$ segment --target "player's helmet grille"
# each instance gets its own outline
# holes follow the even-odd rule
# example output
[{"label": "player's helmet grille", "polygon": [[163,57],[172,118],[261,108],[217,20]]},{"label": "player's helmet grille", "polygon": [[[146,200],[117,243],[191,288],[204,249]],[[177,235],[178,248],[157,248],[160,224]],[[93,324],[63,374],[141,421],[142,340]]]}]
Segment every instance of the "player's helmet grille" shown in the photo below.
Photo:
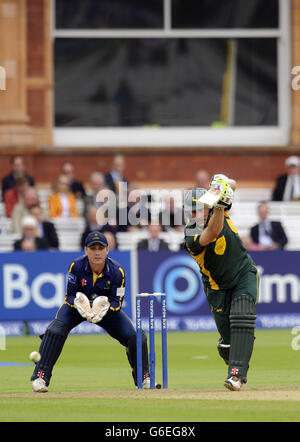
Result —
[{"label": "player's helmet grille", "polygon": [[198,187],[193,189],[187,190],[184,191],[184,210],[187,211],[192,211],[203,208],[202,204],[198,202],[199,198],[207,191],[207,189]]}]

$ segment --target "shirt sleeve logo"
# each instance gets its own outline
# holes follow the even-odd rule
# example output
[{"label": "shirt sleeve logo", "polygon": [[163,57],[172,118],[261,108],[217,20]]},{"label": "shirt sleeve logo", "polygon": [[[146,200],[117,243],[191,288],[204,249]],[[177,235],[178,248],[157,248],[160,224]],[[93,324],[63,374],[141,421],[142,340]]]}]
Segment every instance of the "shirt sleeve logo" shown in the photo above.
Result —
[{"label": "shirt sleeve logo", "polygon": [[67,277],[67,282],[72,284],[76,284],[77,278],[74,274],[70,273],[69,273]]}]

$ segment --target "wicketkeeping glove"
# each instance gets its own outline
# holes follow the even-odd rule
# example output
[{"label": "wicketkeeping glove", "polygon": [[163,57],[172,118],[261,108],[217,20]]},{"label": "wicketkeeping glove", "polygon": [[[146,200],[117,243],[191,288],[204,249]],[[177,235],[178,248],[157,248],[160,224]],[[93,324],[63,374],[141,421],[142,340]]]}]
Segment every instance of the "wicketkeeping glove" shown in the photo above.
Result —
[{"label": "wicketkeeping glove", "polygon": [[76,297],[74,301],[74,304],[77,310],[81,316],[91,322],[91,321],[93,317],[93,313],[90,304],[89,300],[86,295],[80,292],[76,292]]},{"label": "wicketkeeping glove", "polygon": [[92,308],[91,308],[93,316],[90,322],[95,323],[97,323],[101,321],[106,314],[109,309],[110,305],[110,304],[107,297],[105,296],[99,296],[93,301]]}]

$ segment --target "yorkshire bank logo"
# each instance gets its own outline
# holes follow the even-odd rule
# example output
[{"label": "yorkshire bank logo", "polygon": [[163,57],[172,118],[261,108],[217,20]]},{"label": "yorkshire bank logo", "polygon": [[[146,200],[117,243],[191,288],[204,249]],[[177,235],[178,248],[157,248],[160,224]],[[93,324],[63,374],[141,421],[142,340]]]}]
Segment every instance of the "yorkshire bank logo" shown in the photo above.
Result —
[{"label": "yorkshire bank logo", "polygon": [[0,66],[0,91],[5,91],[6,89],[6,71],[4,67]]}]

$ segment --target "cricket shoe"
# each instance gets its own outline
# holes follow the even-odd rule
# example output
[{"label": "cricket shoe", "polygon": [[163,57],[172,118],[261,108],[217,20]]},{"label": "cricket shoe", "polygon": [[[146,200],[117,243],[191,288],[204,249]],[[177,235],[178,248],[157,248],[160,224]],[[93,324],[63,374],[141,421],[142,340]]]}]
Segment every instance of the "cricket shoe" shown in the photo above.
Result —
[{"label": "cricket shoe", "polygon": [[33,392],[38,393],[44,393],[48,392],[48,387],[47,389],[46,382],[41,378],[36,378],[32,383],[32,388]]},{"label": "cricket shoe", "polygon": [[233,376],[225,380],[224,385],[226,388],[232,391],[240,391],[242,388],[242,381],[238,378],[235,376]]},{"label": "cricket shoe", "polygon": [[143,389],[150,389],[150,378],[148,374],[146,374],[144,378],[143,383],[142,385]]}]

